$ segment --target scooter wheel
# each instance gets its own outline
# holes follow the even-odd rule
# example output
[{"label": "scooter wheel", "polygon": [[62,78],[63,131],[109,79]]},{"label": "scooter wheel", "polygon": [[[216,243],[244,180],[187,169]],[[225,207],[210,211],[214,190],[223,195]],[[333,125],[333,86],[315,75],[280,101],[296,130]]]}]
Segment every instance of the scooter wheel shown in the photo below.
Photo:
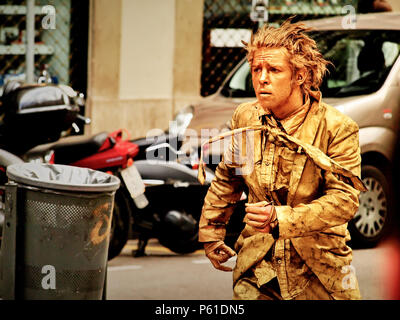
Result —
[{"label": "scooter wheel", "polygon": [[130,218],[129,201],[123,192],[122,187],[116,191],[115,197],[113,213],[111,228],[110,236],[110,240],[108,254],[108,260],[112,259],[119,255],[126,244],[128,240],[130,224]]},{"label": "scooter wheel", "polygon": [[161,245],[165,246],[173,252],[180,254],[189,254],[201,248],[201,245],[198,241],[198,225],[195,219],[190,215],[182,211],[171,210],[163,218],[158,231],[158,239]]}]

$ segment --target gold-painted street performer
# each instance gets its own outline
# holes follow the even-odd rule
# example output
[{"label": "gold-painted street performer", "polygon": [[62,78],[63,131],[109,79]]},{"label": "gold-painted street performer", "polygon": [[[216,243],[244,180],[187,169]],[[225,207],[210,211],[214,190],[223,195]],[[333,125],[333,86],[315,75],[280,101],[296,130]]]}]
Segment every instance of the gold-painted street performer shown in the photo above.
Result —
[{"label": "gold-painted street performer", "polygon": [[[231,122],[232,130],[207,142],[211,143],[224,138],[229,138],[230,144],[216,170],[215,175],[205,199],[199,226],[199,241],[204,243],[205,252],[214,267],[222,271],[233,271],[224,263],[230,258],[237,254],[237,258],[233,273],[233,299],[361,299],[352,263],[352,250],[346,243],[350,238],[347,225],[357,211],[359,203],[359,192],[367,190],[360,179],[361,162],[357,124],[348,117],[322,101],[319,87],[326,72],[328,63],[318,50],[315,41],[305,34],[310,30],[300,23],[293,23],[289,20],[278,28],[264,26],[253,34],[249,43],[244,43],[251,70],[253,84],[257,101],[242,104],[235,110]],[[244,219],[245,225],[233,249],[224,244],[227,224],[244,190],[249,190]],[[200,155],[199,180],[203,184],[205,175],[203,154]]]}]

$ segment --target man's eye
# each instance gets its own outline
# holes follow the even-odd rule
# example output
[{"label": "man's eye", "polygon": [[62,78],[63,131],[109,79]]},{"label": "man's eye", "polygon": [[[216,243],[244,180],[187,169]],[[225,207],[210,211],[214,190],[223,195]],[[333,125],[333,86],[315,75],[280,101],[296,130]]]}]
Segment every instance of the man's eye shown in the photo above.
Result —
[{"label": "man's eye", "polygon": [[279,69],[275,68],[271,68],[271,71],[274,72],[279,72]]},{"label": "man's eye", "polygon": [[253,72],[260,72],[261,70],[261,68],[255,68],[254,67]]}]

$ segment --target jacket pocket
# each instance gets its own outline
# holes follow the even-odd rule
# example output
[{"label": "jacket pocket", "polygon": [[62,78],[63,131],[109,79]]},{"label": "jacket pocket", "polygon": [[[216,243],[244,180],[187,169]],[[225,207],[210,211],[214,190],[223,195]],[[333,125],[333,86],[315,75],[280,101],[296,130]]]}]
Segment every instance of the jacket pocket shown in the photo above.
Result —
[{"label": "jacket pocket", "polygon": [[281,148],[278,152],[276,158],[275,165],[276,171],[275,169],[274,189],[288,188],[290,180],[291,173],[293,169],[293,165],[296,154],[296,152],[291,150],[287,148]]}]

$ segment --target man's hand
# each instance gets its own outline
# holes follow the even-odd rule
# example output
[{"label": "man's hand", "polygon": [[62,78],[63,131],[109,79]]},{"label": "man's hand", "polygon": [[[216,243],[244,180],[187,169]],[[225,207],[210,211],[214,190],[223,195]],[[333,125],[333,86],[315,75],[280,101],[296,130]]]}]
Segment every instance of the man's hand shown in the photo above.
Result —
[{"label": "man's hand", "polygon": [[220,264],[224,263],[232,257],[236,255],[236,253],[222,241],[215,241],[213,242],[208,242],[204,244],[205,253],[215,268],[222,271],[232,271],[232,268],[222,265]]},{"label": "man's hand", "polygon": [[253,227],[260,232],[267,233],[272,232],[270,223],[276,219],[276,213],[274,209],[272,204],[266,201],[262,201],[255,203],[246,203],[246,208],[245,210],[247,214],[244,219],[245,223]]}]

